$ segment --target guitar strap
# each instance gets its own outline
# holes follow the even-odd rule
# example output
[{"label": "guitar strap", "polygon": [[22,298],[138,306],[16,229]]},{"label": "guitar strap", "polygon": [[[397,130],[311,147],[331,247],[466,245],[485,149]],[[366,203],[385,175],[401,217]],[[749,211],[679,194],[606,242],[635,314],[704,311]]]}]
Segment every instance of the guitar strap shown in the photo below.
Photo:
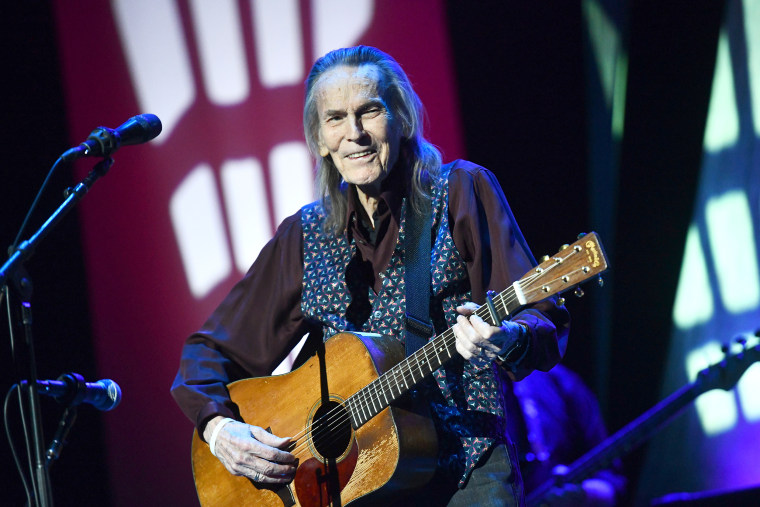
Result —
[{"label": "guitar strap", "polygon": [[406,309],[405,328],[405,347],[407,357],[424,345],[433,334],[433,327],[429,321],[431,276],[430,267],[431,262],[432,240],[431,232],[432,224],[432,207],[430,201],[424,201],[422,213],[417,213],[408,205],[405,220],[406,229],[405,240],[405,288]]}]

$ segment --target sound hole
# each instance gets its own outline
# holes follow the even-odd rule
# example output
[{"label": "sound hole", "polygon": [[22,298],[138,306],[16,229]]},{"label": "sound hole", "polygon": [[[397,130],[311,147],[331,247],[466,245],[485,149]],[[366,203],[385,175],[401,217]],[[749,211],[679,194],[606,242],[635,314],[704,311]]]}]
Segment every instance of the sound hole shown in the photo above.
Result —
[{"label": "sound hole", "polygon": [[317,453],[325,459],[335,459],[340,457],[345,453],[349,446],[351,439],[351,427],[348,412],[342,405],[334,401],[329,401],[318,408],[314,415],[312,430],[312,441]]}]

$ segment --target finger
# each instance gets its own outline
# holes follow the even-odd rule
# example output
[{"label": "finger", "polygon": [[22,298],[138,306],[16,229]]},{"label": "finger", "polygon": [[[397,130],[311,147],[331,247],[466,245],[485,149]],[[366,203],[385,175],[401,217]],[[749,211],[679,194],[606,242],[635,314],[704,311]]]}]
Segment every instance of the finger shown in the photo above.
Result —
[{"label": "finger", "polygon": [[281,449],[288,446],[291,442],[290,437],[278,437],[260,427],[255,426],[251,426],[250,433],[251,435],[259,445],[253,446],[250,452],[257,456],[266,460],[281,463],[291,463],[295,461],[295,456],[289,452]]},{"label": "finger", "polygon": [[[269,480],[276,482],[282,482],[292,479],[295,474],[297,467],[293,464],[282,464],[269,461],[250,454],[245,457],[245,462],[240,464],[244,475],[260,482],[270,482]],[[257,480],[256,476],[257,472],[259,476]]]},{"label": "finger", "polygon": [[473,302],[468,302],[464,304],[457,307],[456,311],[462,315],[468,316],[473,314],[480,306]]},{"label": "finger", "polygon": [[499,332],[500,328],[493,326],[487,322],[477,315],[473,315],[469,317],[469,321],[474,331],[481,337],[487,340],[494,334]]},{"label": "finger", "polygon": [[291,437],[279,437],[260,427],[256,426],[251,426],[251,435],[259,441],[269,446],[280,448],[286,447],[291,441]]},{"label": "finger", "polygon": [[457,352],[466,360],[470,360],[473,356],[473,354],[458,337],[455,344]]},{"label": "finger", "polygon": [[[484,321],[475,315],[470,316],[469,318],[461,315],[457,317],[457,324],[459,325],[460,333],[460,337],[469,341],[477,348],[481,348],[486,341],[482,333],[475,327],[475,323],[484,323]],[[483,329],[489,330],[487,323]],[[476,349],[475,354],[479,353]]]},{"label": "finger", "polygon": [[236,475],[244,476],[257,483],[280,484],[289,482],[293,480],[294,474],[270,474],[268,475],[257,470],[256,468],[245,467],[241,469],[241,473],[237,473]]},{"label": "finger", "polygon": [[292,442],[292,437],[279,437],[260,427],[255,426],[251,426],[251,435],[265,445],[280,449],[286,449]]},{"label": "finger", "polygon": [[501,349],[500,344],[503,342],[502,329],[498,327],[493,326],[475,314],[468,318],[473,331],[476,335],[475,340],[479,347],[486,349],[491,352],[497,352]]},{"label": "finger", "polygon": [[254,472],[250,475],[246,475],[253,481],[259,483],[275,484],[279,484],[286,483],[292,481],[293,477],[291,475],[285,476],[268,476],[259,472]]},{"label": "finger", "polygon": [[456,346],[457,350],[465,359],[469,359],[480,354],[480,349],[476,343],[474,343],[470,337],[471,326],[465,317],[459,315],[457,324],[452,327],[456,340]]}]

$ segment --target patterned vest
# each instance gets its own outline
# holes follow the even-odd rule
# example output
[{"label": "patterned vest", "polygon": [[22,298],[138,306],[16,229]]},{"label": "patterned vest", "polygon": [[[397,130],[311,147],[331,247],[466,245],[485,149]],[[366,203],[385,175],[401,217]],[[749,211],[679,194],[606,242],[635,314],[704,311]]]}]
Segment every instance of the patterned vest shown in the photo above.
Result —
[{"label": "patterned vest", "polygon": [[[405,307],[404,260],[406,199],[402,207],[398,241],[385,272],[380,273],[382,288],[378,294],[357,276],[356,245],[344,235],[335,236],[324,233],[321,226],[326,214],[318,202],[302,208],[304,275],[301,307],[305,318],[322,324],[325,339],[339,332],[348,331],[373,332],[403,340]],[[496,366],[486,360],[465,361],[459,355],[433,374],[438,387],[428,388],[424,393],[430,398],[433,417],[439,436],[439,469],[463,487],[479,459],[495,442],[504,440],[506,430],[499,374],[494,370]],[[455,247],[448,224],[448,175],[455,162],[442,167],[439,176],[432,178],[433,230],[435,240],[431,254],[431,302],[430,315],[438,335],[456,322],[456,307],[472,298],[465,264]]]}]

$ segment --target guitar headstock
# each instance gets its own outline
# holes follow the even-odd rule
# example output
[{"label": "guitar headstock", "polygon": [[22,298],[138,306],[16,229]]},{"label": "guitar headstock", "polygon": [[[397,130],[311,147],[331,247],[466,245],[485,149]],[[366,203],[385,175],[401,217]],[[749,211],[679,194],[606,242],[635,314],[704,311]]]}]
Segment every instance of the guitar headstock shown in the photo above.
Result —
[{"label": "guitar headstock", "polygon": [[[745,342],[740,342],[742,346],[742,350],[736,353],[726,355],[723,360],[704,369],[699,372],[695,381],[699,388],[700,392],[706,392],[710,390],[719,388],[727,391],[733,388],[745,372],[751,365],[760,360],[760,342],[748,348]],[[760,334],[759,330],[756,335]]]},{"label": "guitar headstock", "polygon": [[551,257],[544,257],[539,265],[522,277],[519,281],[526,303],[537,302],[555,294],[559,294],[566,291],[591,278],[600,274],[608,268],[608,263],[602,246],[598,236],[594,231],[580,236],[578,240],[569,245],[564,245],[561,250]]}]

